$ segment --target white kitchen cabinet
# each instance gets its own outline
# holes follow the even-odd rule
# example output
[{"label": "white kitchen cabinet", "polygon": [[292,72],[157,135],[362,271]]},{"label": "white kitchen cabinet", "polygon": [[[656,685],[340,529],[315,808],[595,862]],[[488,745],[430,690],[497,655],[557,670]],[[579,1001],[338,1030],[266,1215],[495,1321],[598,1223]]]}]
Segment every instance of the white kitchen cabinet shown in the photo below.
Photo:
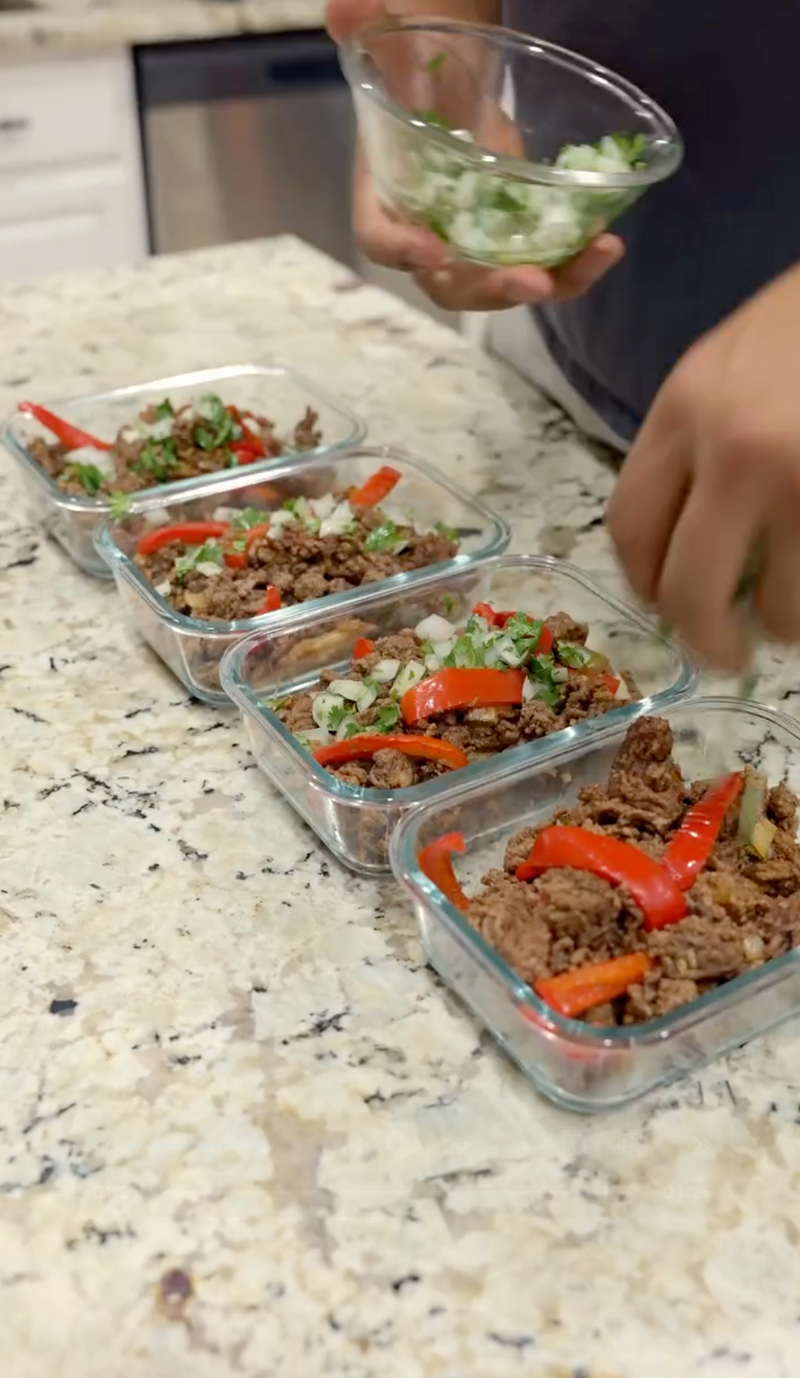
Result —
[{"label": "white kitchen cabinet", "polygon": [[0,283],[56,272],[134,263],[147,253],[146,214],[132,60],[127,51],[80,57],[61,56],[0,66]]}]

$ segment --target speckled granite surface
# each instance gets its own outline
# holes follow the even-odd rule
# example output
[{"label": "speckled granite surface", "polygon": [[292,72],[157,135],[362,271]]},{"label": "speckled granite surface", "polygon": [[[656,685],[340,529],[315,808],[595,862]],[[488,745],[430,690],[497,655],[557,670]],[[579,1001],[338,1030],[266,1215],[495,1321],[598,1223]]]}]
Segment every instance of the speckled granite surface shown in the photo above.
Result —
[{"label": "speckled granite surface", "polygon": [[[623,1112],[586,1122],[540,1101],[425,969],[409,912],[394,889],[343,873],[252,768],[238,721],[195,705],[120,623],[113,588],[84,579],[18,515],[10,460],[0,460],[0,971],[0,1348],[9,1378],[593,1378],[794,1378],[800,1366],[800,1028],[795,1024]],[[517,548],[569,554],[591,567],[610,570],[600,525],[611,476],[543,402],[455,337],[289,239],[148,264],[142,269],[21,286],[0,294],[0,411],[20,397],[96,387],[217,362],[279,357],[320,378],[368,418],[371,435],[427,454],[514,519]],[[773,664],[766,688],[791,708],[797,666]],[[159,1288],[171,1269],[190,1275],[194,1295],[181,1302],[181,1278]]]},{"label": "speckled granite surface", "polygon": [[78,49],[195,39],[321,27],[324,14],[324,0],[39,0],[29,10],[0,12],[0,59],[50,49]]}]

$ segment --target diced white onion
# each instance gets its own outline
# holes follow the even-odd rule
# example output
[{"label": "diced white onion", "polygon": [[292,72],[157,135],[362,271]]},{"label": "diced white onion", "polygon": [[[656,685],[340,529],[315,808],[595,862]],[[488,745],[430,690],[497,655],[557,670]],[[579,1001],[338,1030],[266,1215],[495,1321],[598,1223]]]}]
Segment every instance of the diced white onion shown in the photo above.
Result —
[{"label": "diced white onion", "polygon": [[391,683],[396,677],[400,669],[400,661],[397,659],[386,659],[380,661],[371,672],[370,677],[378,683]]},{"label": "diced white onion", "polygon": [[288,510],[280,509],[269,514],[269,536],[274,537],[279,536],[286,527],[295,523],[297,520],[294,513]]},{"label": "diced white onion", "polygon": [[316,499],[312,499],[309,504],[313,514],[322,521],[331,515],[336,505],[335,499],[332,493],[327,493]]},{"label": "diced white onion", "polygon": [[354,702],[358,700],[364,688],[363,682],[359,680],[349,680],[344,679],[332,681],[329,687],[329,692],[342,698]]},{"label": "diced white onion", "polygon": [[417,661],[411,661],[404,665],[400,671],[393,685],[392,692],[393,697],[400,698],[408,689],[412,688],[424,678],[426,673],[424,664]]},{"label": "diced white onion", "polygon": [[239,515],[239,509],[234,507],[220,506],[213,510],[212,520],[220,522],[229,522]]},{"label": "diced white onion", "polygon": [[524,703],[532,700],[536,697],[536,688],[530,677],[526,676],[522,688],[522,697]]},{"label": "diced white onion", "polygon": [[435,654],[426,656],[425,661],[425,667],[430,673],[434,673],[441,668],[441,661]]},{"label": "diced white onion", "polygon": [[433,614],[421,621],[415,629],[416,634],[420,640],[429,640],[434,643],[444,641],[456,634],[455,626],[439,615]]},{"label": "diced white onion", "polygon": [[208,561],[199,562],[195,567],[196,571],[202,575],[212,578],[218,576],[222,573],[222,567],[214,562]]},{"label": "diced white onion", "polygon": [[243,419],[243,426],[254,435],[261,436],[261,427],[259,422],[255,418],[246,416]]},{"label": "diced white onion", "polygon": [[174,421],[171,416],[159,420],[153,423],[143,423],[143,433],[146,437],[156,441],[164,441],[172,435]]},{"label": "diced white onion", "polygon": [[90,464],[106,473],[111,472],[115,467],[113,455],[110,451],[104,451],[92,446],[84,446],[69,451],[67,458],[68,463],[83,464]]},{"label": "diced white onion", "polygon": [[456,643],[457,637],[453,636],[443,641],[433,641],[433,654],[442,662],[452,651]]},{"label": "diced white onion", "polygon": [[378,697],[378,690],[376,686],[372,684],[368,684],[363,688],[356,705],[357,712],[362,713],[369,709],[374,704]]},{"label": "diced white onion", "polygon": [[166,525],[170,523],[173,519],[165,508],[153,508],[148,510],[147,517],[150,524],[154,527]]},{"label": "diced white onion", "polygon": [[336,506],[330,515],[321,522],[320,531],[320,536],[339,535],[345,531],[353,520],[353,511],[348,502],[342,502]]},{"label": "diced white onion", "polygon": [[555,683],[564,683],[568,681],[569,677],[569,670],[567,667],[556,665],[552,671],[552,678]]},{"label": "diced white onion", "polygon": [[319,728],[309,729],[297,734],[299,740],[312,744],[319,745],[327,745],[330,740],[330,733],[324,726]]},{"label": "diced white onion", "polygon": [[137,430],[132,426],[128,425],[123,428],[120,433],[120,439],[124,442],[129,444],[135,442],[139,438]]},{"label": "diced white onion", "polygon": [[171,589],[171,582],[167,580],[154,587],[156,592],[162,597],[166,597],[169,593]]},{"label": "diced white onion", "polygon": [[312,707],[312,716],[319,727],[329,728],[329,722],[330,714],[336,709],[342,709],[344,705],[344,699],[331,693],[322,692],[314,696]]}]

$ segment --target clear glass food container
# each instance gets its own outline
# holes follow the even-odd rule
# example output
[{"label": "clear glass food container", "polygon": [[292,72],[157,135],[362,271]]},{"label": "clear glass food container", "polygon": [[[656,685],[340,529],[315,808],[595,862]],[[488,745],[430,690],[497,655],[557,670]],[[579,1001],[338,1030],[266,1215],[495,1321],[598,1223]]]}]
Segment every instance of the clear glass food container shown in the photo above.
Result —
[{"label": "clear glass food container", "polygon": [[[297,624],[305,629],[316,617],[327,618],[326,625],[347,624],[349,607],[362,590],[345,592],[248,619],[226,622],[190,618],[176,611],[156,590],[133,558],[139,539],[155,525],[210,519],[219,508],[278,508],[288,497],[304,495],[313,499],[336,488],[359,486],[383,464],[392,464],[402,476],[391,496],[391,506],[410,511],[421,523],[443,522],[459,531],[462,548],[454,560],[430,569],[470,568],[474,563],[505,549],[511,539],[507,524],[478,501],[445,478],[438,470],[401,452],[384,447],[362,447],[340,455],[300,461],[287,457],[257,474],[253,465],[243,472],[226,471],[191,494],[165,494],[138,505],[136,514],[122,520],[104,519],[96,535],[97,552],[113,573],[126,610],[142,636],[195,697],[215,705],[229,702],[220,684],[219,666],[225,652],[252,629],[269,627],[276,635],[289,634]],[[410,587],[427,575],[424,570],[397,575],[368,587],[375,592]]]},{"label": "clear glass food container", "polygon": [[353,94],[372,179],[383,201],[398,213],[438,234],[459,257],[491,266],[533,263],[550,268],[575,255],[653,185],[675,173],[682,159],[682,143],[672,120],[655,102],[623,78],[585,58],[535,38],[493,26],[421,18],[396,21],[364,30],[342,48],[342,64]]},{"label": "clear glass food container", "polygon": [[[566,743],[581,743],[650,708],[671,705],[694,690],[697,671],[674,644],[658,636],[644,617],[603,592],[575,566],[545,557],[506,555],[460,569],[441,570],[402,588],[374,588],[335,610],[327,600],[280,629],[276,621],[239,644],[223,661],[222,684],[242,710],[253,753],[266,776],[287,798],[336,856],[348,866],[367,875],[389,870],[388,843],[397,822],[420,802],[446,800],[454,789],[472,780],[478,790],[514,760],[529,764],[547,757]],[[632,672],[644,699],[460,770],[396,792],[350,786],[320,767],[263,701],[313,687],[323,670],[346,671],[357,638],[385,636],[415,625],[432,613],[442,613],[454,623],[467,618],[475,601],[488,601],[501,609],[518,609],[541,617],[563,610],[589,624],[589,645],[608,655],[616,668]]]},{"label": "clear glass food container", "polygon": [[[428,962],[481,1020],[539,1090],[564,1107],[588,1113],[615,1107],[675,1078],[741,1044],[800,1010],[800,953],[796,949],[664,1016],[635,1026],[608,1030],[562,1017],[545,1005],[418,869],[419,850],[444,833],[461,832],[465,835],[466,855],[453,857],[456,871],[468,894],[475,892],[484,873],[501,865],[507,841],[523,827],[539,825],[575,799],[581,786],[604,781],[627,725],[620,721],[594,743],[566,743],[544,763],[494,774],[491,779],[469,783],[407,816],[394,834],[390,853],[395,876],[411,897]],[[756,762],[772,785],[784,779],[794,791],[800,790],[800,725],[784,715],[739,699],[699,698],[662,711],[675,732],[675,756],[687,778],[706,778]]]},{"label": "clear glass food container", "polygon": [[[236,365],[182,374],[100,393],[44,402],[48,409],[80,428],[111,442],[125,424],[132,424],[145,406],[168,398],[179,406],[208,392],[217,392],[227,404],[260,412],[274,420],[279,436],[289,436],[309,405],[318,413],[324,444],[312,451],[295,452],[295,463],[337,453],[362,441],[366,430],[357,417],[300,374],[279,366]],[[67,493],[47,474],[29,451],[26,440],[36,435],[52,441],[52,434],[25,414],[15,413],[5,422],[0,440],[19,463],[30,517],[59,542],[82,571],[98,577],[108,577],[108,568],[95,549],[94,534],[101,520],[111,511],[108,499]],[[152,497],[205,491],[219,479],[219,472],[157,486],[132,495],[136,506]],[[258,471],[285,463],[290,454],[249,466]]]}]

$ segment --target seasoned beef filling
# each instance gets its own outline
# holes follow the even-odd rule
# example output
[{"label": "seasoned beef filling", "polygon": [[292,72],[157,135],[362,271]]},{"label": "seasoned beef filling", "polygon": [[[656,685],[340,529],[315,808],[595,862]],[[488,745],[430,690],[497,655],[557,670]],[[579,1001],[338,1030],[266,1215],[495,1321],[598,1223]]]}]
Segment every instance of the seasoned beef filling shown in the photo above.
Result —
[{"label": "seasoned beef filling", "polygon": [[94,455],[89,452],[71,453],[59,442],[49,443],[38,435],[27,442],[28,451],[65,492],[94,496],[107,496],[115,492],[132,493],[165,483],[170,483],[281,455],[286,452],[315,449],[322,441],[318,415],[309,407],[288,438],[278,435],[274,422],[260,414],[247,413],[244,417],[234,408],[229,408],[218,398],[210,396],[199,401],[197,409],[189,404],[174,412],[169,401],[142,410],[136,426],[125,426],[119,431],[112,450]]},{"label": "seasoned beef filling", "polygon": [[[264,611],[266,590],[271,586],[280,594],[280,606],[288,606],[338,593],[451,559],[458,551],[458,541],[449,530],[419,533],[412,527],[397,528],[401,550],[371,550],[370,536],[381,529],[384,517],[380,508],[353,506],[349,529],[342,534],[316,534],[298,521],[272,530],[248,544],[245,568],[231,568],[223,563],[209,574],[197,568],[183,574],[178,562],[186,553],[185,543],[176,540],[152,553],[135,557],[149,579],[176,610],[194,618],[230,621],[248,619]],[[346,501],[345,492],[335,493],[336,503]]]},{"label": "seasoned beef filling", "polygon": [[[625,889],[587,872],[568,869],[550,870],[530,881],[516,879],[515,869],[526,860],[540,828],[522,830],[508,842],[503,869],[487,873],[467,915],[472,924],[528,983],[632,953],[646,952],[655,962],[645,980],[608,1005],[585,1016],[593,1022],[630,1024],[661,1015],[800,944],[800,847],[795,839],[798,800],[785,784],[778,784],[766,794],[765,815],[775,830],[766,858],[738,839],[740,799],[729,809],[709,859],[687,893],[688,914],[681,921],[652,932],[644,931],[641,912]],[[673,737],[667,721],[645,717],[632,726],[613,763],[608,783],[585,786],[577,803],[549,820],[548,824],[576,826],[628,842],[659,860],[692,805],[706,793],[710,782],[686,782],[672,756]]]},{"label": "seasoned beef filling", "polygon": [[[539,687],[549,700],[533,698],[520,704],[501,706],[475,706],[434,713],[424,721],[411,726],[402,721],[396,686],[402,679],[397,673],[391,682],[378,683],[373,679],[380,666],[393,662],[403,667],[425,662],[427,643],[411,628],[374,641],[371,652],[354,659],[347,673],[348,681],[375,685],[376,696],[370,707],[358,712],[352,704],[350,735],[377,732],[411,734],[441,739],[461,749],[471,761],[489,757],[515,746],[538,739],[586,719],[593,718],[621,706],[609,675],[571,670],[562,681],[543,681]],[[450,770],[446,764],[411,756],[392,749],[378,751],[370,760],[354,760],[328,766],[330,773],[346,783],[360,787],[398,790],[415,786]],[[305,732],[317,733],[318,725],[313,713],[316,696],[344,675],[339,670],[322,674],[320,687],[271,705],[287,727],[303,741]],[[589,629],[562,611],[545,620],[543,626],[552,633],[555,653],[546,659],[557,661],[559,644],[582,649],[586,644]],[[626,692],[631,697],[639,696],[634,684]],[[318,744],[313,737],[308,744],[312,749]]]}]

